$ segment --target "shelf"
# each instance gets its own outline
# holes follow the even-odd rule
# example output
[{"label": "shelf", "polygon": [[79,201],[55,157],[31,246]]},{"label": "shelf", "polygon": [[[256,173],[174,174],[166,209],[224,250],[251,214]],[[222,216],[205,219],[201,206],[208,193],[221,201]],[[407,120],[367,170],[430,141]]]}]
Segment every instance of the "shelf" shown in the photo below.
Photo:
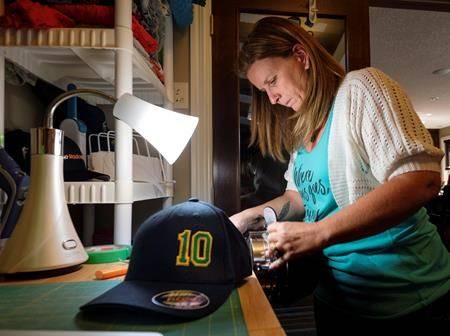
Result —
[{"label": "shelf", "polygon": [[174,182],[161,182],[158,187],[151,183],[138,182],[133,182],[133,201],[140,201],[149,199],[162,198],[173,197],[173,188]]},{"label": "shelf", "polygon": [[[115,52],[115,29],[81,28],[21,29],[6,29],[0,28],[0,47],[8,47],[2,48],[6,58],[24,68],[43,80],[47,81],[64,90],[69,83],[74,83],[77,87],[97,89],[114,96]],[[144,56],[134,49],[133,56],[133,95],[156,104],[164,103],[165,89],[163,84],[152,70]],[[87,101],[94,104],[106,102],[99,98],[86,96]]]},{"label": "shelf", "polygon": [[[70,82],[81,88],[90,88],[102,91],[115,97],[115,60],[116,42],[114,29],[90,28],[12,29],[0,28],[0,47],[4,55],[8,59],[41,79],[51,83],[65,91]],[[133,65],[133,95],[157,105],[163,105],[166,99],[166,88],[153,71],[145,56],[140,53],[135,47],[132,54]],[[68,204],[117,204],[115,194],[115,182],[107,182],[88,181],[84,182],[65,182],[65,195]],[[133,182],[133,201],[161,198],[173,197],[173,182],[163,183],[156,185],[151,183]],[[92,104],[110,104],[104,99],[90,95],[82,98]]]},{"label": "shelf", "polygon": [[[115,204],[115,182],[84,181],[82,182],[65,182],[65,196],[68,204]],[[140,182],[133,182],[133,201],[138,201],[152,199],[172,197],[173,195],[173,182],[163,182],[158,185],[152,183]]]}]

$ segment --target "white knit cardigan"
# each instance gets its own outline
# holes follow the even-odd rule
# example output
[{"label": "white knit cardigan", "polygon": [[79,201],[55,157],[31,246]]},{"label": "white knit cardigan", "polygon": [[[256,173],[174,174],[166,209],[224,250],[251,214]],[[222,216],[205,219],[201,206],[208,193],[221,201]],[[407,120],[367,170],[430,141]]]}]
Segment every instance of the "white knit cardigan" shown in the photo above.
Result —
[{"label": "white knit cardigan", "polygon": [[[372,190],[379,185],[394,177],[407,172],[423,170],[440,172],[440,162],[444,153],[439,149],[433,146],[431,136],[416,114],[411,103],[398,83],[379,70],[371,67],[347,73],[339,88],[335,100],[328,149],[328,165],[331,189],[337,205],[341,208],[353,203],[359,198]],[[293,178],[293,163],[296,157],[296,152],[291,155],[291,159],[285,177],[288,182],[286,189],[291,190],[297,190]]]}]

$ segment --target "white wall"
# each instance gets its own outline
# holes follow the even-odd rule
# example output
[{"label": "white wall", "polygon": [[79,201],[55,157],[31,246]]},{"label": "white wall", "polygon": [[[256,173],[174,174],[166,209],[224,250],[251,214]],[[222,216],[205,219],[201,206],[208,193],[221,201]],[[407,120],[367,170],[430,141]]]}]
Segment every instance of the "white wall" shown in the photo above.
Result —
[{"label": "white wall", "polygon": [[[182,31],[175,26],[174,27],[174,82],[189,82],[190,78],[190,50],[189,29]],[[190,181],[191,183],[190,156],[190,142],[173,166],[173,177],[176,182],[174,186],[174,204],[186,201],[191,196],[191,188]],[[189,114],[191,110],[185,109],[176,111],[182,113]]]}]

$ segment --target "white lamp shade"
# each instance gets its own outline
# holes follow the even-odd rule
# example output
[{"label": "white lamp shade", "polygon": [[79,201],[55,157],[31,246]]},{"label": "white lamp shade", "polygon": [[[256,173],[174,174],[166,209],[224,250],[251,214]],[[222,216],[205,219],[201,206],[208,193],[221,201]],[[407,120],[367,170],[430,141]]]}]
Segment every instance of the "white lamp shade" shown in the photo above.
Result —
[{"label": "white lamp shade", "polygon": [[173,164],[182,152],[192,135],[198,123],[198,118],[171,111],[160,107],[142,100],[129,94],[124,94],[118,100],[113,109],[113,115],[126,123],[134,129],[156,148],[170,164]]}]

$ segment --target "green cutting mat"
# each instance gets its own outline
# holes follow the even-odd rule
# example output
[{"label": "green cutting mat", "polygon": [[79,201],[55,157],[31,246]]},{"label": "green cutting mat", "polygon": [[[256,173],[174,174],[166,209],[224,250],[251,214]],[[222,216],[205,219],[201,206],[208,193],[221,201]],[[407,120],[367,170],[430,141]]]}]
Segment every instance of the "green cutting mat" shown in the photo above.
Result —
[{"label": "green cutting mat", "polygon": [[121,281],[91,281],[82,282],[23,285],[0,285],[0,329],[53,330],[93,330],[130,331],[153,331],[173,336],[180,335],[247,335],[247,332],[238,294],[235,289],[228,299],[216,312],[198,320],[183,323],[163,322],[154,320],[147,314],[139,314],[135,312],[115,314],[109,313],[103,316],[89,317],[79,311],[79,307],[118,284]]}]

